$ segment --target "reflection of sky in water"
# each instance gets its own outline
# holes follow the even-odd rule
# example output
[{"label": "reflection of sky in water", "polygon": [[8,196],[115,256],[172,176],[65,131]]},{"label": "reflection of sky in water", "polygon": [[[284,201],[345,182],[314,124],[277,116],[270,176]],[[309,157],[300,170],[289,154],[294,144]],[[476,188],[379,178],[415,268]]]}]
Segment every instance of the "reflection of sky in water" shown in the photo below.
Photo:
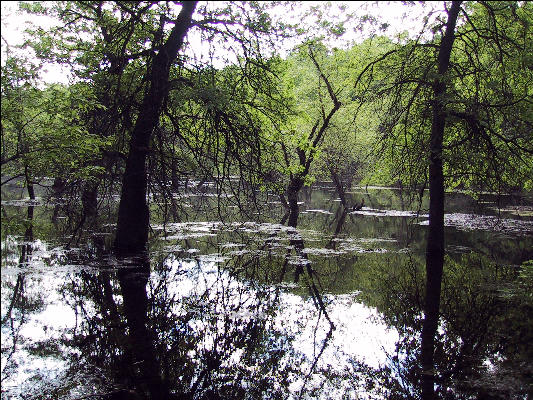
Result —
[{"label": "reflection of sky in water", "polygon": [[[349,356],[355,356],[374,368],[386,363],[386,354],[383,350],[392,351],[399,335],[382,322],[377,311],[357,301],[357,294],[345,294],[343,295],[325,295],[328,313],[336,328],[330,341],[319,363],[326,365],[343,365]],[[233,304],[237,305],[242,299],[242,292],[253,299],[255,290],[248,284],[234,279],[218,268],[214,262],[199,263],[174,259],[171,263],[173,271],[181,272],[172,279],[169,288],[176,298],[207,293],[217,296],[223,289],[232,291]],[[295,337],[295,349],[302,352],[311,360],[330,328],[324,317],[316,325],[318,312],[311,298],[307,299],[282,290],[278,315],[275,320],[275,326]],[[235,312],[228,315],[233,319],[247,320],[255,315],[244,312]]]},{"label": "reflection of sky in water", "polygon": [[[301,213],[314,222],[325,220],[328,231],[314,225],[312,229],[293,229],[277,224],[248,222],[223,224],[219,221],[166,224],[165,231],[169,233],[163,240],[166,268],[164,273],[153,272],[147,289],[150,297],[153,289],[165,278],[170,295],[179,300],[171,311],[177,315],[189,312],[195,314],[188,327],[204,333],[197,349],[212,347],[215,333],[208,317],[215,316],[215,328],[222,331],[224,315],[237,325],[248,321],[270,319],[268,327],[295,338],[291,343],[297,354],[287,353],[284,357],[305,355],[305,361],[300,366],[303,377],[309,372],[315,356],[319,353],[330,326],[324,315],[319,313],[311,297],[296,295],[303,287],[285,282],[271,286],[237,279],[224,270],[224,263],[232,264],[233,258],[263,256],[267,253],[262,246],[268,241],[268,251],[279,257],[286,257],[288,248],[293,250],[288,260],[290,265],[312,262],[344,254],[399,252],[407,251],[393,233],[396,226],[384,231],[382,224],[374,231],[364,230],[333,236],[333,213],[316,204]],[[31,243],[33,249],[30,262],[19,266],[19,238],[8,236],[2,243],[2,319],[6,315],[17,278],[22,273],[25,278],[25,296],[40,299],[41,307],[35,311],[28,311],[22,325],[15,319],[13,329],[19,337],[10,362],[14,362],[14,370],[4,372],[13,342],[12,328],[9,323],[2,325],[2,366],[3,376],[2,389],[13,396],[29,388],[34,393],[39,393],[39,387],[66,385],[63,373],[68,367],[68,352],[76,352],[71,348],[66,348],[56,341],[58,352],[45,356],[36,354],[40,342],[72,336],[75,328],[80,326],[81,320],[60,291],[66,283],[77,279],[81,270],[91,274],[99,274],[98,270],[88,265],[69,265],[68,253],[63,248],[50,246],[38,240]],[[393,355],[399,336],[396,330],[388,328],[375,308],[364,306],[356,292],[323,296],[329,316],[336,328],[315,367],[342,373],[344,368],[350,368],[349,359],[353,358],[375,368],[388,363],[388,356]],[[526,234],[533,232],[533,221],[504,219],[493,216],[458,213],[446,214],[446,224],[464,232],[481,231]],[[349,213],[347,220],[352,228],[369,226],[376,221],[417,221],[416,211],[383,209],[380,204]],[[459,243],[448,242],[448,251],[469,252],[474,246],[462,239]],[[348,386],[346,382],[335,381],[338,386],[327,389],[330,398],[341,398]],[[237,349],[223,362],[237,364],[243,355],[243,349]],[[295,375],[290,386],[296,395],[304,383],[304,378]],[[304,256],[297,254],[291,240],[305,240]],[[118,267],[116,259],[108,259],[103,264],[111,271]],[[320,383],[319,373],[309,376],[307,384]],[[274,305],[275,315],[271,318],[265,311],[269,304]],[[350,398],[368,398],[368,394],[351,392]],[[98,313],[87,301],[84,306],[92,316]],[[163,231],[163,226],[153,226],[154,231]],[[81,389],[73,394],[91,394]],[[335,246],[327,247],[325,241]],[[267,351],[277,351],[273,346]],[[243,237],[247,244],[239,242]],[[193,358],[199,354],[188,354]],[[16,206],[28,205],[23,202]]]},{"label": "reflection of sky in water", "polygon": [[[222,259],[211,260],[204,256],[201,261],[183,260],[169,255],[166,265],[171,267],[166,276],[169,293],[182,301],[177,303],[176,315],[184,311],[182,307],[197,308],[198,314],[190,323],[190,327],[205,334],[199,347],[210,348],[215,333],[206,330],[211,327],[206,319],[206,310],[216,316],[218,329],[223,330],[223,312],[235,323],[243,323],[252,319],[266,319],[260,305],[254,304],[256,294],[260,291],[268,296],[270,302],[279,293],[276,315],[272,321],[273,327],[295,338],[292,344],[296,352],[305,355],[307,359],[302,365],[304,375],[308,373],[310,367],[321,348],[329,328],[329,324],[323,315],[318,319],[318,311],[310,297],[306,299],[289,292],[290,284],[266,287],[235,279],[218,267]],[[70,338],[80,320],[61,293],[61,287],[76,277],[80,267],[64,266],[52,270],[43,266],[44,261],[41,257],[50,253],[45,244],[40,243],[32,258],[38,266],[24,273],[25,285],[25,296],[41,297],[42,308],[34,313],[30,311],[18,330],[19,321],[14,322],[18,337],[15,351],[10,361],[14,363],[15,369],[3,383],[3,389],[14,396],[27,390],[36,393],[41,386],[62,385],[62,375],[67,367],[66,352],[73,352],[56,341],[59,351],[66,353],[41,356],[32,353],[39,343],[64,337]],[[324,367],[341,372],[349,357],[354,357],[375,367],[386,362],[386,351],[392,352],[399,335],[381,322],[377,311],[367,307],[357,301],[357,294],[325,295],[328,313],[336,328],[317,364],[317,368]],[[2,267],[2,284],[9,282],[14,286],[21,269]],[[8,323],[2,329],[2,348],[12,348],[13,336]],[[2,290],[2,317],[6,314],[13,290]],[[161,276],[153,272],[148,287],[157,287]],[[291,388],[296,393],[302,385],[302,379],[296,376]],[[235,351],[227,362],[238,362],[242,351]],[[92,316],[96,313],[93,306],[87,302],[83,305]],[[2,371],[5,367],[8,352],[2,352]],[[199,297],[203,297],[203,302],[184,304]],[[97,274],[95,269],[82,267],[85,271]],[[317,376],[310,376],[311,383]]]},{"label": "reflection of sky in water", "polygon": [[[335,326],[335,330],[324,351],[318,360],[317,367],[326,369],[333,372],[342,372],[349,364],[349,359],[356,359],[372,367],[377,368],[387,363],[387,355],[392,354],[399,336],[395,329],[389,327],[380,321],[380,315],[374,308],[370,308],[357,301],[357,294],[327,296],[329,317]],[[305,300],[296,295],[288,294],[283,299],[285,312],[279,315],[277,321],[283,328],[296,335],[295,348],[305,354],[311,362],[321,349],[323,341],[329,329],[329,325],[324,318],[317,324],[316,309],[311,300]],[[331,398],[339,398],[348,391],[355,397],[352,386],[346,381],[339,381],[332,387],[330,383],[327,392]],[[303,383],[301,378],[290,387],[295,394],[299,391]],[[364,399],[369,397],[362,391],[357,393],[357,398]],[[320,382],[319,377],[315,376],[315,381]],[[314,331],[317,326],[321,329]],[[301,321],[305,321],[302,328]],[[310,364],[306,363],[309,370]]]},{"label": "reflection of sky in water", "polygon": [[[67,332],[76,326],[76,315],[73,309],[64,304],[63,298],[59,293],[60,288],[68,277],[66,274],[59,274],[55,272],[36,272],[24,273],[25,286],[24,290],[25,296],[40,297],[43,303],[42,309],[35,313],[28,311],[21,324],[20,318],[15,318],[13,326],[9,323],[2,325],[2,372],[8,374],[8,378],[2,381],[2,390],[9,391],[12,395],[22,393],[32,387],[31,392],[37,393],[41,385],[63,385],[59,378],[67,366],[66,362],[57,354],[43,357],[32,353],[37,349],[40,342],[54,340],[62,351],[59,339],[69,336]],[[5,290],[5,282],[12,282],[14,286],[17,279],[17,274],[11,274],[3,268],[2,273],[2,319],[7,314],[7,310],[11,300],[12,291]],[[8,357],[11,365],[15,365],[15,370],[6,370]],[[15,334],[15,352],[11,354],[13,347],[13,330]]]}]

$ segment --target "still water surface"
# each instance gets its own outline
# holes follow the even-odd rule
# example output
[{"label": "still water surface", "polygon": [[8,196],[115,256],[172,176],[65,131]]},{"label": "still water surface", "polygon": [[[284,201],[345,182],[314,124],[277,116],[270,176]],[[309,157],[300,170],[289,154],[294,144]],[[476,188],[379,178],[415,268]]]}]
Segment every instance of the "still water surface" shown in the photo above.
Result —
[{"label": "still water surface", "polygon": [[[118,260],[109,253],[113,224],[101,227],[66,246],[71,237],[50,222],[53,206],[36,205],[31,233],[15,216],[25,217],[28,201],[2,201],[2,399],[158,398],[231,399],[292,398],[345,399],[418,398],[419,390],[418,356],[423,315],[425,233],[427,221],[427,201],[409,207],[405,193],[389,188],[359,188],[348,194],[354,205],[364,199],[364,208],[346,213],[335,193],[325,185],[304,195],[297,230],[280,225],[284,210],[274,197],[257,218],[208,212],[193,212],[197,205],[211,204],[208,196],[197,194],[183,196],[180,201],[192,209],[184,223],[153,223],[149,260]],[[526,398],[533,395],[533,316],[533,219],[530,205],[524,199],[486,195],[476,201],[464,194],[452,193],[447,196],[446,233],[447,255],[443,285],[441,316],[436,352],[437,391],[442,398]]]}]

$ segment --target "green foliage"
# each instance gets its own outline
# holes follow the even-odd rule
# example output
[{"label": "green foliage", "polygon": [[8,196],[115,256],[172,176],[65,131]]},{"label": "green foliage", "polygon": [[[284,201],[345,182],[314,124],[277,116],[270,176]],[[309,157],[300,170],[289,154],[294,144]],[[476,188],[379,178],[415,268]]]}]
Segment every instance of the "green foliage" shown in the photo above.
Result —
[{"label": "green foliage", "polygon": [[[343,183],[424,185],[426,181],[433,81],[435,77],[439,29],[429,41],[374,36],[346,50],[334,49],[315,39],[295,48],[285,60],[274,54],[266,58],[259,52],[260,34],[286,35],[288,26],[277,22],[268,9],[276,5],[252,2],[240,4],[199,4],[198,13],[206,19],[198,25],[203,39],[214,51],[230,42],[235,59],[224,68],[216,68],[185,52],[171,71],[171,88],[153,143],[149,166],[152,176],[162,184],[169,177],[228,177],[234,175],[265,190],[283,191],[290,176],[300,176],[306,185],[338,175]],[[48,3],[20,3],[25,12],[57,18],[60,24],[46,31],[35,27],[24,46],[32,48],[40,62],[57,62],[69,67],[75,79],[69,86],[52,85],[44,88],[38,84],[39,67],[20,57],[9,56],[2,67],[2,162],[4,176],[21,176],[26,166],[36,181],[43,176],[61,177],[70,180],[97,180],[111,171],[122,173],[122,155],[127,153],[130,133],[137,117],[151,59],[165,40],[167,22],[177,16],[178,10],[163,3],[83,2],[64,1]],[[497,8],[490,3],[464,3],[464,17],[458,26],[450,72],[446,79],[450,89],[446,99],[448,114],[443,153],[447,187],[481,190],[533,190],[531,81],[532,25],[532,3],[506,3]],[[349,28],[349,16],[342,22],[326,16],[320,8],[311,9],[324,29],[338,36]],[[335,112],[318,142],[312,132],[334,106],[325,79],[329,82],[342,106]],[[311,161],[309,171],[301,157]]]},{"label": "green foliage", "polygon": [[[448,90],[444,100],[446,111],[446,128],[443,145],[443,164],[447,187],[495,191],[532,190],[533,138],[531,132],[533,111],[531,86],[533,70],[523,64],[532,50],[531,20],[533,13],[530,3],[506,3],[497,8],[491,3],[464,3],[465,12],[457,28],[446,82]],[[394,52],[378,65],[384,79],[380,90],[384,112],[380,127],[387,142],[386,155],[392,162],[398,180],[411,186],[423,186],[427,180],[428,154],[432,115],[433,89],[437,75],[437,53],[441,38],[436,33],[432,40],[421,44],[419,39],[398,44]]]},{"label": "green foliage", "polygon": [[[281,150],[278,156],[278,173],[289,176],[301,175],[307,185],[317,179],[331,179],[332,173],[339,175],[345,183],[349,186],[354,178],[360,180],[368,173],[368,169],[375,164],[372,156],[376,139],[376,130],[379,120],[374,104],[366,92],[366,87],[354,85],[358,76],[368,63],[368,56],[378,56],[387,49],[387,40],[376,40],[376,44],[370,41],[355,46],[348,51],[336,49],[331,51],[320,42],[310,42],[295,49],[286,60],[281,82],[282,90],[292,111],[283,125],[277,125],[273,131],[273,141],[278,143]],[[327,116],[335,105],[329,91],[328,84],[341,106],[328,121]],[[317,134],[324,123],[325,129],[317,141]],[[306,171],[306,161],[312,159],[310,171]],[[305,156],[302,160],[300,153]]]},{"label": "green foliage", "polygon": [[98,105],[90,87],[84,83],[73,84],[68,87],[56,84],[40,89],[35,86],[33,70],[22,69],[16,59],[9,58],[3,68],[2,81],[2,163],[3,176],[7,179],[21,175],[21,171],[28,170],[33,180],[38,181],[44,177],[87,178],[96,176],[102,172],[90,163],[109,143],[96,135],[89,134],[82,120],[83,115]]}]

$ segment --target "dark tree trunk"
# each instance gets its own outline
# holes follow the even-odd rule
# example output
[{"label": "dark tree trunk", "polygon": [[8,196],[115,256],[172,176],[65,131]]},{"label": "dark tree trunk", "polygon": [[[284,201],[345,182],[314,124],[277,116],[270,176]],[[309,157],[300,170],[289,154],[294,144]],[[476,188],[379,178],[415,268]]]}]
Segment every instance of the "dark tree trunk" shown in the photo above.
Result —
[{"label": "dark tree trunk", "polygon": [[335,185],[336,190],[341,202],[345,209],[348,209],[349,207],[347,203],[346,198],[344,186],[339,175],[334,167],[330,167],[330,175],[332,180]]},{"label": "dark tree trunk", "polygon": [[82,217],[85,221],[89,221],[90,226],[94,226],[97,214],[98,202],[98,184],[95,182],[91,182],[89,181],[84,184],[82,191],[81,199],[83,208],[83,217]]},{"label": "dark tree trunk", "polygon": [[449,66],[449,62],[455,36],[455,28],[461,1],[453,1],[449,11],[445,34],[440,45],[438,60],[438,76],[433,85],[434,97],[430,146],[429,184],[430,189],[429,226],[428,230],[426,256],[426,288],[425,315],[422,332],[421,364],[422,370],[422,398],[426,400],[435,398],[434,385],[435,381],[434,368],[434,345],[435,335],[438,325],[442,276],[444,260],[444,184],[442,158],[442,150],[446,116],[445,104],[446,84],[444,78]]},{"label": "dark tree trunk", "polygon": [[299,177],[292,177],[287,189],[287,199],[289,207],[289,211],[288,226],[296,228],[297,224],[299,211],[298,200],[298,196],[299,192],[303,186],[303,180]]},{"label": "dark tree trunk", "polygon": [[122,191],[120,200],[115,248],[119,255],[135,253],[145,250],[148,238],[149,222],[149,210],[146,198],[147,194],[147,179],[146,160],[149,149],[152,133],[158,122],[162,104],[165,97],[168,93],[168,84],[170,67],[176,59],[178,52],[182,45],[186,34],[191,25],[192,17],[197,1],[185,1],[169,37],[152,62],[149,87],[144,96],[141,110],[132,133],[129,152],[122,184]]},{"label": "dark tree trunk", "polygon": [[25,176],[26,185],[29,198],[31,201],[35,200],[35,193],[34,189],[33,182],[31,179],[29,169],[26,165],[24,170]]},{"label": "dark tree trunk", "polygon": [[[33,183],[30,176],[29,168],[25,165],[25,177],[27,190],[29,198],[31,203],[27,206],[27,218],[28,224],[25,233],[25,237],[26,241],[33,241],[33,228],[34,206],[33,202],[35,199],[35,192],[34,188]],[[29,248],[32,246],[28,244]]]}]

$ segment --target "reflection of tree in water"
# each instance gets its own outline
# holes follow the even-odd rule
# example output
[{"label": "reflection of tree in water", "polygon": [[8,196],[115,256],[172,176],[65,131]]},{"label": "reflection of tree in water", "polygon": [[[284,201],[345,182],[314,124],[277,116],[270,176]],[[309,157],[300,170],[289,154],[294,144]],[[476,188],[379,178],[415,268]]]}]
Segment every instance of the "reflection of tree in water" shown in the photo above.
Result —
[{"label": "reflection of tree in water", "polygon": [[[287,272],[288,266],[291,263],[295,265],[294,276],[294,282],[298,283],[302,275],[305,275],[306,286],[315,306],[319,313],[313,336],[316,340],[320,319],[323,315],[329,325],[328,330],[317,352],[317,342],[314,343],[315,349],[315,355],[308,372],[305,376],[301,387],[299,391],[299,398],[305,393],[306,387],[313,373],[317,372],[323,376],[327,371],[316,367],[318,362],[329,342],[336,327],[331,320],[326,309],[319,286],[321,286],[319,276],[313,268],[312,264],[304,250],[305,248],[304,241],[301,235],[296,228],[298,220],[298,214],[291,224],[290,215],[292,211],[288,211],[282,219],[280,225],[282,225],[289,219],[288,225],[291,229],[288,231],[289,235],[289,242],[281,271],[280,282],[284,279]],[[339,221],[335,235],[339,232],[344,222],[345,212]],[[310,201],[311,194],[311,190],[306,190],[308,197],[307,201]],[[265,242],[265,247],[270,244],[271,238]],[[293,250],[295,254],[294,257],[290,257]]]},{"label": "reflection of tree in water", "polygon": [[[54,351],[61,357],[68,357],[70,368],[62,378],[61,386],[51,386],[45,393],[50,398],[153,398],[170,396],[200,399],[219,398],[278,398],[297,397],[328,398],[331,386],[368,393],[369,398],[415,398],[419,397],[420,371],[418,364],[424,283],[424,266],[412,254],[324,252],[335,256],[323,256],[312,249],[343,250],[338,244],[360,222],[358,216],[346,213],[341,204],[331,202],[331,213],[320,219],[306,213],[300,216],[314,220],[313,231],[299,230],[272,224],[210,225],[209,235],[186,238],[188,233],[205,233],[206,223],[196,230],[180,229],[174,241],[158,239],[152,246],[152,275],[137,270],[105,258],[103,237],[97,237],[73,259],[61,261],[68,264],[110,266],[111,270],[68,272],[70,281],[62,290],[63,301],[77,312],[77,325],[59,340],[50,338],[27,346],[40,354]],[[531,302],[525,294],[531,293],[531,284],[515,285],[512,269],[499,267],[472,256],[459,261],[449,259],[445,271],[441,317],[441,329],[436,348],[438,396],[444,398],[479,398],[512,398],[528,392],[525,384],[531,375]],[[401,337],[387,364],[378,370],[356,359],[343,371],[343,363],[328,365],[333,334],[328,320],[320,283],[331,293],[344,294],[359,290],[358,299],[380,311],[386,323],[399,331]],[[19,317],[17,305],[13,306],[15,322],[27,321],[31,311],[26,302],[25,316]],[[317,308],[314,316],[297,308],[314,300]],[[16,274],[4,287],[16,294],[18,282]],[[297,293],[302,302],[290,303],[286,298]],[[298,322],[285,320],[291,309]],[[305,337],[308,351],[301,346],[302,333]],[[519,291],[501,292],[516,287],[523,288]],[[25,294],[32,294],[38,290],[30,287]],[[26,276],[26,285],[36,278]],[[319,237],[310,232],[329,233]],[[188,253],[188,249],[199,249],[197,253]],[[5,291],[3,299],[12,299]],[[217,265],[216,257],[225,261]]]},{"label": "reflection of tree in water", "polygon": [[[32,313],[39,312],[43,307],[42,297],[28,294],[28,285],[25,270],[28,266],[32,258],[33,248],[33,226],[34,206],[30,204],[27,208],[27,214],[26,225],[22,243],[18,245],[19,258],[17,267],[22,271],[17,274],[15,283],[13,284],[6,279],[6,283],[2,287],[2,291],[3,295],[9,293],[8,305],[1,318],[2,340],[2,383],[16,373],[17,367],[16,352],[25,347],[24,339],[20,333],[27,323]],[[35,197],[33,193],[33,189],[28,189],[30,196],[30,201],[34,201]]]},{"label": "reflection of tree in water", "polygon": [[[75,368],[91,366],[105,372],[101,377],[99,393],[105,398],[134,392],[142,398],[184,398],[205,399],[228,398],[287,398],[294,383],[300,381],[302,393],[306,392],[307,378],[311,375],[331,333],[315,352],[315,359],[309,360],[292,346],[294,338],[279,319],[281,287],[244,279],[246,267],[259,268],[251,260],[256,258],[233,260],[232,270],[238,271],[239,279],[213,263],[176,257],[172,253],[160,256],[149,279],[147,265],[132,267],[120,267],[117,274],[102,272],[97,275],[82,273],[73,279],[63,294],[73,308],[79,310],[79,323],[68,345],[81,351],[80,359],[73,359],[71,374],[76,374]],[[263,260],[262,269],[280,268]],[[320,308],[322,300],[316,298],[317,287],[310,291]],[[325,308],[318,311],[321,319]]]},{"label": "reflection of tree in water", "polygon": [[[532,339],[531,304],[520,299],[502,295],[501,288],[517,286],[515,268],[498,266],[476,256],[464,256],[459,263],[448,258],[443,280],[441,318],[435,344],[435,381],[437,398],[448,399],[495,399],[522,398],[531,392],[532,352],[527,348]],[[394,269],[386,267],[374,271],[382,276],[374,282],[373,295],[366,295],[368,304],[374,304],[382,313],[386,323],[396,328],[401,335],[394,354],[389,355],[389,365],[377,370],[371,368],[353,359],[353,367],[357,377],[365,377],[368,390],[381,386],[390,392],[387,398],[419,398],[420,383],[419,357],[420,345],[420,332],[423,324],[422,303],[424,283],[423,264],[413,259]]]},{"label": "reflection of tree in water", "polygon": [[[454,259],[448,259],[443,285],[443,302],[438,335],[434,346],[436,365],[435,381],[438,398],[508,398],[519,397],[532,390],[526,385],[531,376],[533,357],[530,350],[525,348],[531,341],[531,319],[522,315],[532,315],[531,303],[519,298],[503,298],[496,289],[511,283],[515,278],[512,267],[502,267],[474,255],[461,258],[456,255]],[[351,263],[357,286],[362,289],[361,296],[369,306],[376,306],[389,326],[395,327],[400,335],[396,354],[390,354],[388,364],[377,370],[357,360],[352,360],[356,378],[352,381],[361,383],[367,392],[386,398],[408,398],[419,397],[421,371],[419,365],[423,321],[424,270],[421,263],[411,256],[397,254],[374,258],[366,256],[362,259],[346,260],[342,257],[334,257],[337,269],[347,263]],[[346,211],[338,207],[329,226],[335,230],[325,248],[335,250],[346,219]],[[327,278],[327,287],[335,287],[336,279],[345,280],[350,275],[335,273]],[[335,271],[332,267],[321,265],[319,269]],[[410,242],[408,233],[405,244]],[[366,262],[366,266],[354,266]],[[529,292],[533,288],[529,280]],[[343,379],[351,379],[349,373]]]}]

